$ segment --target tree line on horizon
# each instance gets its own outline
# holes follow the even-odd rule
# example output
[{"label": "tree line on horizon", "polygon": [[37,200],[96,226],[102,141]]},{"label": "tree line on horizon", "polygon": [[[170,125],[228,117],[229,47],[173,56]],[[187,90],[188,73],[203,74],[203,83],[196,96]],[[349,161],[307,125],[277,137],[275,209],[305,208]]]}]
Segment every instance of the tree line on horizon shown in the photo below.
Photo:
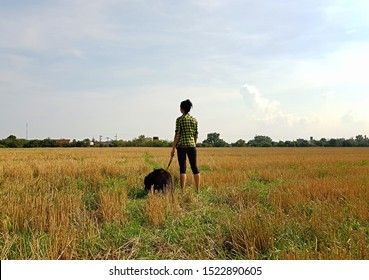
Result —
[{"label": "tree line on horizon", "polygon": [[[240,139],[233,143],[228,143],[220,138],[220,134],[216,132],[207,134],[206,139],[196,145],[199,147],[369,147],[369,138],[365,135],[358,135],[349,139],[341,138],[332,138],[328,139],[324,138],[317,140],[310,138],[309,140],[301,139],[274,142],[270,136],[257,135],[252,139],[248,141]],[[160,140],[156,137],[152,138],[141,135],[131,140],[123,140],[99,141],[87,139],[82,140],[54,139],[47,138],[42,140],[36,139],[29,140],[25,139],[19,139],[13,135],[7,136],[7,138],[0,140],[0,148],[19,148],[60,147],[171,147],[173,142],[166,140]]]}]

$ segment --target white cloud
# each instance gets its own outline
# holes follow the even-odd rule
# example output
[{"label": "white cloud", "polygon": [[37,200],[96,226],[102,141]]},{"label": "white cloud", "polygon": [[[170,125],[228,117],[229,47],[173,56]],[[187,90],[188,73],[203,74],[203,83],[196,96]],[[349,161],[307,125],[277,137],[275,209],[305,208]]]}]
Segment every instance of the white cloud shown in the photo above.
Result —
[{"label": "white cloud", "polygon": [[247,94],[252,98],[253,104],[255,107],[263,113],[269,115],[269,114],[273,115],[274,114],[278,111],[279,104],[280,103],[274,100],[270,100],[262,96],[259,92],[256,87],[251,85],[245,84],[243,87]]},{"label": "white cloud", "polygon": [[265,97],[260,93],[256,87],[248,84],[245,84],[241,89],[241,93],[244,97],[244,99],[247,105],[252,105],[253,115],[253,119],[269,124],[287,124],[288,126],[299,125],[305,125],[313,123],[318,121],[317,117],[296,116],[290,113],[286,113],[282,110],[279,102],[275,100],[271,100]]}]

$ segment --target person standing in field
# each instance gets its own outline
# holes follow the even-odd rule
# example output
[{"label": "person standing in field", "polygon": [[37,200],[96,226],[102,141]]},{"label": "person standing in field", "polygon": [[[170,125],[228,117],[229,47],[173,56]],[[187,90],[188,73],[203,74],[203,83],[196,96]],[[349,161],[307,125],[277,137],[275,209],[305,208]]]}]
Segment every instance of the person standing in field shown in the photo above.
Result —
[{"label": "person standing in field", "polygon": [[197,155],[196,144],[198,136],[198,123],[196,119],[192,116],[189,113],[192,107],[191,101],[187,99],[187,100],[181,102],[180,107],[180,111],[183,115],[176,119],[176,123],[175,134],[171,154],[172,158],[175,154],[175,150],[177,147],[177,153],[178,161],[180,169],[180,186],[182,191],[186,184],[186,158],[187,156],[193,173],[196,191],[198,191],[200,183],[200,175],[199,170],[197,166]]}]

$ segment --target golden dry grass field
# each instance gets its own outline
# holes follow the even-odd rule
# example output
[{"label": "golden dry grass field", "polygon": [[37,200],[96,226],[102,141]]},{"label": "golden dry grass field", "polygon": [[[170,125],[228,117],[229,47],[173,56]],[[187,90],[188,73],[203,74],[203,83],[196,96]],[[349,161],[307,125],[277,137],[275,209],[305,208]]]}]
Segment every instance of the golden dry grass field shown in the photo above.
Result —
[{"label": "golden dry grass field", "polygon": [[155,167],[167,167],[171,148],[73,148],[68,149],[0,149],[0,259],[369,259],[369,149],[365,148],[199,148],[198,152],[202,183],[199,193],[194,192],[190,175],[186,191],[180,192],[178,186],[178,165],[175,159],[169,169],[177,187],[174,198],[144,193],[143,179]]}]

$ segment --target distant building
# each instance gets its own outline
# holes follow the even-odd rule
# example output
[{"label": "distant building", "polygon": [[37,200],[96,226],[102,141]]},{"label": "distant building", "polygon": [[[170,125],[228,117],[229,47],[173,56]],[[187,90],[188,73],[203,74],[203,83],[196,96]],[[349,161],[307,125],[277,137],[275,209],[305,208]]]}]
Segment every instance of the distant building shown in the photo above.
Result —
[{"label": "distant building", "polygon": [[159,140],[159,137],[155,136],[153,138],[154,142],[155,140]]},{"label": "distant building", "polygon": [[70,139],[51,139],[51,140],[56,142],[57,143],[62,145],[66,145],[70,143]]},{"label": "distant building", "polygon": [[115,142],[112,140],[108,140],[104,141],[91,141],[90,144],[92,146],[102,147],[102,146],[106,147],[104,146],[109,146],[113,144]]}]

